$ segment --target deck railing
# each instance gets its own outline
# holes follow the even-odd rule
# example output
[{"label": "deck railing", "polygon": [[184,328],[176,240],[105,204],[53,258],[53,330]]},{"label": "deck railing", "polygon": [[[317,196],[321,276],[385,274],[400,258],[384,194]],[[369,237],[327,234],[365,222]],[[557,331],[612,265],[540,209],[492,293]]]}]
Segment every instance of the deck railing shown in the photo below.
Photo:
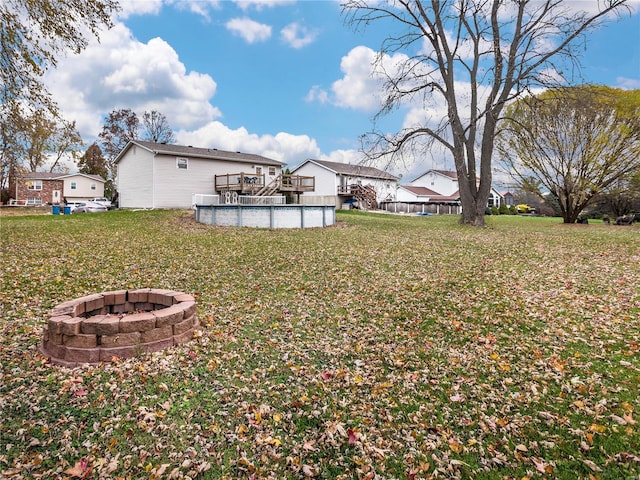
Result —
[{"label": "deck railing", "polygon": [[248,191],[257,190],[265,185],[265,174],[251,174],[240,172],[242,173],[215,175],[215,189],[218,191],[225,190]]}]

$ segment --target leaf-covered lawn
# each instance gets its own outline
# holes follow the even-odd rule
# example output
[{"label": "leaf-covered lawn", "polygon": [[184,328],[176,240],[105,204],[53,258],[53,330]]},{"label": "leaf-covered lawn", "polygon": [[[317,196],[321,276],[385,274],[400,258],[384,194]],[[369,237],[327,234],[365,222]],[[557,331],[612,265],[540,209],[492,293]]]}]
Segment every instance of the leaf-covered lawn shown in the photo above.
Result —
[{"label": "leaf-covered lawn", "polygon": [[[196,224],[188,212],[156,211],[69,216],[25,216],[0,219],[2,251],[0,342],[0,478],[163,478],[339,478],[343,479],[498,478],[637,478],[640,467],[640,227],[565,226],[557,219],[492,217],[486,230],[458,227],[456,217],[407,217],[340,212],[338,227],[307,230],[226,229]],[[49,309],[61,302],[96,292],[141,287],[167,288],[196,295],[201,326],[197,339],[183,346],[116,363],[67,369],[49,364],[37,351]]]}]

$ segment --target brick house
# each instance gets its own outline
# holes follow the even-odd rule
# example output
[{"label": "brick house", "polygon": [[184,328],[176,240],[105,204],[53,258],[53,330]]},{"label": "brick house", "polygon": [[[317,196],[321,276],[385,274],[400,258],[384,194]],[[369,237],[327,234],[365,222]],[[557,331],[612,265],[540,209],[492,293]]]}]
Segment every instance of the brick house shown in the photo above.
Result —
[{"label": "brick house", "polygon": [[44,172],[27,172],[21,174],[10,182],[9,190],[11,199],[10,203],[17,205],[32,205],[59,204],[65,201],[83,201],[91,198],[103,196],[105,180],[100,176],[77,173],[73,174],[67,174]]}]

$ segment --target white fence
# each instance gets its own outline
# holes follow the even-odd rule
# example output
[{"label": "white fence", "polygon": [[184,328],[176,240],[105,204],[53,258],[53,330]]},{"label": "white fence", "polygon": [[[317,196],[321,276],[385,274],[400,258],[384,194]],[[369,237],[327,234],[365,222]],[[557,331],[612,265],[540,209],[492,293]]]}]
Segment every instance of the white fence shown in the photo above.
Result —
[{"label": "white fence", "polygon": [[192,208],[198,205],[206,206],[217,205],[220,203],[220,195],[198,194],[192,194]]},{"label": "white fence", "polygon": [[277,196],[243,196],[238,196],[238,204],[245,205],[281,205],[286,204],[286,197],[281,195]]}]

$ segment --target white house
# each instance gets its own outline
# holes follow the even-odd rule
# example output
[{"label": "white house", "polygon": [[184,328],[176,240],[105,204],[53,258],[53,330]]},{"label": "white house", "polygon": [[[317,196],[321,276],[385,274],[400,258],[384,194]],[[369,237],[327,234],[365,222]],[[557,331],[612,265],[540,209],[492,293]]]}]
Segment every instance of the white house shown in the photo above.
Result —
[{"label": "white house", "polygon": [[380,202],[394,198],[399,178],[376,168],[321,160],[308,159],[291,172],[298,175],[315,177],[315,191],[301,195],[301,202],[314,202],[324,204],[333,203],[339,208],[351,205],[355,205],[361,208],[376,208]]},{"label": "white house", "polygon": [[78,173],[69,174],[45,172],[24,172],[10,178],[9,187],[10,194],[12,198],[11,203],[22,205],[41,205],[49,203],[57,205],[65,201],[83,201],[91,198],[103,196],[105,180],[101,176]]},{"label": "white house", "polygon": [[97,175],[93,175],[78,173],[59,176],[58,179],[63,181],[63,195],[65,200],[70,201],[85,201],[90,199],[104,196],[104,191],[105,179]]},{"label": "white house", "polygon": [[223,191],[220,185],[229,187],[230,182],[237,182],[252,191],[268,184],[281,175],[283,163],[263,156],[238,152],[231,152],[214,149],[156,143],[136,140],[128,143],[115,160],[117,167],[117,186],[119,197],[119,208],[191,208],[193,194],[215,195]]},{"label": "white house", "polygon": [[[387,202],[382,206],[385,210],[408,213],[419,212],[457,214],[461,213],[461,207],[457,176],[457,172],[431,169],[418,176],[408,184],[399,186],[395,201]],[[487,206],[499,205],[502,200],[501,194],[492,187]]]}]

